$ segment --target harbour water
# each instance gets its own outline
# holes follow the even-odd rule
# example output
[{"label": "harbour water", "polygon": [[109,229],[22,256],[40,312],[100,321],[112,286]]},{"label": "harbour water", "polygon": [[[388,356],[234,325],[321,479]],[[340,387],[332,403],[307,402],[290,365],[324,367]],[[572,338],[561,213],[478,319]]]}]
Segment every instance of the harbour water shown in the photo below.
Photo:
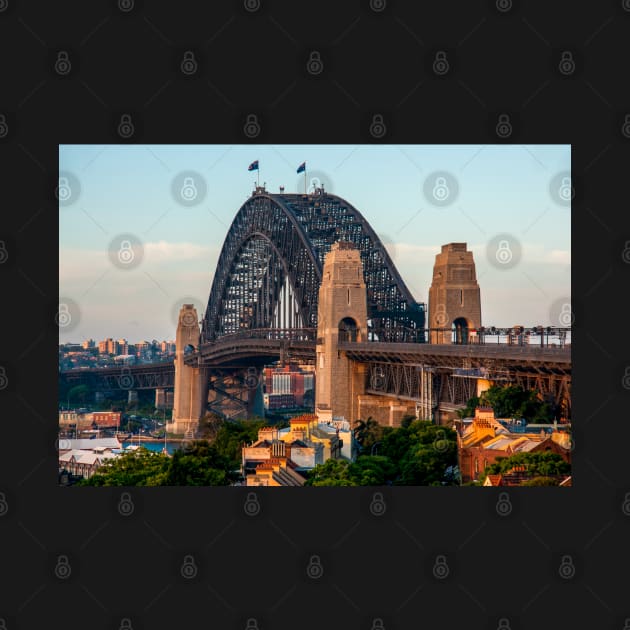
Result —
[{"label": "harbour water", "polygon": [[[164,446],[164,442],[141,442],[140,445],[151,451],[162,452]],[[166,445],[167,452],[172,455],[174,451],[180,447],[180,443],[176,442],[167,442]],[[122,442],[123,448],[131,445],[137,446],[139,442],[127,441]]]}]

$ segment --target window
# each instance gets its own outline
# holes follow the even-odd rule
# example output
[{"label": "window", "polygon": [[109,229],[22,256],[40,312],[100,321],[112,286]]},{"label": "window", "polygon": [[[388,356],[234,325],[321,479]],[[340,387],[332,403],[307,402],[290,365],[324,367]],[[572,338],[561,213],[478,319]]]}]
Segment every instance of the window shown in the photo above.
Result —
[{"label": "window", "polygon": [[460,289],[460,304],[462,307],[464,303],[463,296],[463,289]]}]

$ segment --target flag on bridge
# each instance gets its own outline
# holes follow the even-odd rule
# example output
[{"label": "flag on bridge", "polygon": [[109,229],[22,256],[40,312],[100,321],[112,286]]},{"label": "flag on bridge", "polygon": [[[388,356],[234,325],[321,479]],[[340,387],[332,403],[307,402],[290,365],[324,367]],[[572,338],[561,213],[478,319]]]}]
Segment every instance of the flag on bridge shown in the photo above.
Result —
[{"label": "flag on bridge", "polygon": [[257,160],[253,161],[248,167],[248,171],[259,170],[259,161]]},{"label": "flag on bridge", "polygon": [[304,162],[300,164],[297,169],[297,173],[305,172],[306,168],[306,162]]}]

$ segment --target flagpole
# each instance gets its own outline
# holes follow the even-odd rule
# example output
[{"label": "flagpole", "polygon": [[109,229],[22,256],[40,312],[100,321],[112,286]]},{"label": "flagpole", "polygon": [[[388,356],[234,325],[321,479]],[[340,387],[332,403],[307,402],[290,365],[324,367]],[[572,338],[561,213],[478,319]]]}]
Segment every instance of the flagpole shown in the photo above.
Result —
[{"label": "flagpole", "polygon": [[306,195],[307,189],[307,182],[306,169],[306,165],[304,169],[304,175],[305,193]]},{"label": "flagpole", "polygon": [[259,179],[260,169],[259,164],[258,162],[257,175],[257,186],[259,189]]}]

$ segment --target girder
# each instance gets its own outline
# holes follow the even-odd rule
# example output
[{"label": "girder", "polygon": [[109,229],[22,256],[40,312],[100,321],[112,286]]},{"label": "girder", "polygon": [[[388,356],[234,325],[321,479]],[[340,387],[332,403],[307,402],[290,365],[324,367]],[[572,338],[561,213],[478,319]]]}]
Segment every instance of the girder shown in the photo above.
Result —
[{"label": "girder", "polygon": [[[312,194],[274,194],[258,191],[243,204],[230,227],[220,254],[202,326],[202,344],[211,342],[223,336],[254,328],[291,327],[316,327],[318,294],[324,258],[334,242],[340,240],[352,242],[360,251],[366,283],[370,326],[385,341],[424,340],[417,334],[424,328],[424,305],[416,302],[392,262],[385,247],[363,216],[345,200],[318,189]],[[286,313],[283,321],[278,318],[278,313]],[[283,299],[287,302],[282,308],[277,307]]]}]

